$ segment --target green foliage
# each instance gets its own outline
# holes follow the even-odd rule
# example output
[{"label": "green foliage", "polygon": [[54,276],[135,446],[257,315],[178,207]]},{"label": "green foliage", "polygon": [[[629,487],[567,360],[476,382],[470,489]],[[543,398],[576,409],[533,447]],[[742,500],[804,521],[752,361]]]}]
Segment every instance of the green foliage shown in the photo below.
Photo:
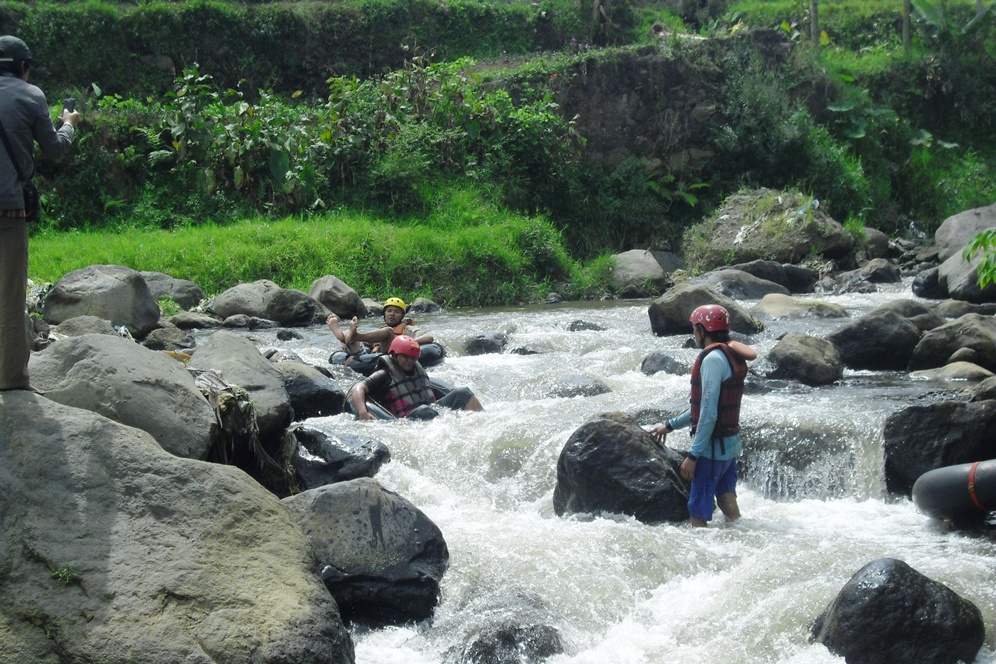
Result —
[{"label": "green foliage", "polygon": [[833,216],[861,215],[868,206],[871,187],[863,171],[861,162],[823,128],[817,125],[804,107],[790,97],[782,75],[748,54],[734,52],[727,61],[728,77],[721,97],[724,122],[718,126],[715,142],[718,154],[717,171],[729,187],[764,186],[782,189],[799,188],[811,191]]},{"label": "green foliage", "polygon": [[978,283],[980,288],[984,288],[990,283],[996,282],[996,229],[990,229],[979,234],[966,246],[963,252],[963,259],[967,262],[971,261],[975,254],[980,253],[982,257],[977,269]]},{"label": "green foliage", "polygon": [[169,295],[163,295],[156,299],[161,313],[161,317],[168,317],[176,314],[182,311],[182,307]]},{"label": "green foliage", "polygon": [[81,577],[76,570],[75,563],[68,563],[54,568],[51,572],[51,577],[57,580],[61,585],[66,586],[73,584],[77,584],[81,581]]},{"label": "green foliage", "polygon": [[39,69],[33,78],[44,90],[56,89],[59,81],[73,81],[77,86],[95,83],[109,93],[140,97],[168,92],[175,74],[199,63],[203,71],[211,73],[223,89],[238,87],[244,81],[247,90],[272,89],[285,95],[299,89],[318,96],[324,92],[324,81],[330,74],[367,77],[397,68],[407,57],[430,52],[440,59],[453,60],[466,56],[485,58],[559,48],[572,37],[585,40],[590,28],[585,12],[572,0],[545,0],[539,5],[527,2],[492,3],[473,0],[349,0],[341,2],[290,2],[286,3],[207,0],[186,1],[75,1],[71,2],[4,3],[0,10],[0,26],[26,40],[39,60],[50,65]]},{"label": "green foliage", "polygon": [[608,289],[608,274],[576,264],[567,254],[561,235],[546,219],[509,214],[485,202],[477,192],[459,189],[439,198],[438,207],[420,222],[388,223],[374,216],[351,213],[336,213],[304,219],[251,220],[222,226],[209,224],[166,231],[143,229],[38,234],[32,240],[31,277],[39,282],[53,282],[70,271],[92,264],[119,264],[139,270],[159,271],[193,281],[213,296],[236,284],[266,278],[284,286],[307,291],[315,278],[332,273],[366,296],[380,298],[401,292],[410,297],[425,295],[447,305],[480,306],[542,300],[551,289],[577,299],[599,296]]}]

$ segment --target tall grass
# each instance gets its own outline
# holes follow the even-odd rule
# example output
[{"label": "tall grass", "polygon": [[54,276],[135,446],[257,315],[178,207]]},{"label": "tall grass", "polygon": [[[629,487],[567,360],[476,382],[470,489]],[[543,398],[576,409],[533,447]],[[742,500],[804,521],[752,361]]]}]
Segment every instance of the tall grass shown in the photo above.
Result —
[{"label": "tall grass", "polygon": [[54,282],[69,272],[93,264],[115,264],[141,271],[154,271],[193,281],[212,296],[238,283],[268,279],[284,287],[308,291],[315,278],[333,274],[366,297],[383,298],[389,295],[424,296],[448,306],[489,306],[541,300],[552,290],[574,299],[594,298],[611,291],[605,258],[584,266],[569,259],[558,233],[546,219],[477,211],[473,214],[453,213],[431,216],[426,221],[391,223],[358,212],[336,213],[313,218],[250,219],[227,225],[206,225],[169,230],[139,229],[42,233],[32,237],[30,247],[30,277],[37,282]]}]

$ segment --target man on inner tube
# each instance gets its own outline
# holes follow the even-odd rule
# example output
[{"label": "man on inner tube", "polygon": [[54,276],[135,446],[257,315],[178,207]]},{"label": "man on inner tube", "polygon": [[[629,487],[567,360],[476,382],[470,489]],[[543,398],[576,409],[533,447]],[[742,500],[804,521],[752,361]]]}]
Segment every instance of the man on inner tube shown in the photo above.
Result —
[{"label": "man on inner tube", "polygon": [[456,388],[437,400],[428,376],[419,362],[420,344],[409,335],[399,335],[391,342],[388,354],[378,359],[378,369],[368,377],[352,386],[347,397],[348,405],[357,417],[364,420],[377,419],[367,408],[367,398],[376,401],[398,418],[430,419],[440,414],[432,406],[437,405],[457,410],[480,411],[484,409],[476,397],[468,388]]},{"label": "man on inner tube", "polygon": [[[434,342],[433,335],[414,327],[414,320],[405,317],[408,307],[402,299],[397,297],[391,297],[384,301],[383,312],[385,326],[370,332],[358,332],[358,319],[354,316],[349,322],[349,327],[346,333],[342,331],[339,318],[334,314],[329,316],[326,322],[333,334],[342,342],[345,354],[340,362],[367,376],[377,367],[377,361],[381,355],[387,352],[396,337],[403,334],[413,337],[422,347],[421,365],[432,366],[442,361],[444,353],[442,347]],[[341,354],[332,354],[334,358]]]}]

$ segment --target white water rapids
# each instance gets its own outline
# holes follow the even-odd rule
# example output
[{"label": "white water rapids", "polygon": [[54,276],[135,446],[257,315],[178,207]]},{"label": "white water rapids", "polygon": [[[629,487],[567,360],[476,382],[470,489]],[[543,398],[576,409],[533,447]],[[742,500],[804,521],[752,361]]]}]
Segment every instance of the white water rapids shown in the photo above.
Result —
[{"label": "white water rapids", "polygon": [[[488,616],[517,615],[525,604],[544,607],[545,623],[559,630],[568,651],[545,660],[551,664],[730,663],[818,664],[844,661],[808,639],[811,623],[855,572],[876,558],[896,557],[973,602],[983,613],[988,635],[976,664],[996,663],[996,542],[991,536],[953,531],[919,514],[908,499],[885,495],[881,433],[886,416],[915,402],[919,394],[965,386],[915,381],[904,375],[846,371],[842,384],[815,389],[780,381],[773,391],[747,393],[741,419],[753,431],[826,430],[840,448],[835,462],[809,468],[803,497],[783,489],[777,470],[754,467],[737,489],[743,520],[725,526],[719,513],[706,531],[683,524],[647,525],[621,515],[557,517],[552,506],[558,456],[569,436],[588,419],[603,412],[678,411],[688,399],[689,375],[643,375],[639,364],[652,351],[670,351],[693,359],[695,350],[684,349],[685,337],[654,337],[643,301],[446,312],[416,317],[451,351],[444,363],[429,372],[452,385],[472,387],[486,409],[484,413],[450,412],[429,422],[356,422],[347,415],[310,420],[308,424],[377,438],[390,446],[392,459],[376,477],[385,486],[410,500],[440,527],[450,551],[450,567],[442,581],[442,598],[431,624],[353,631],[357,664],[433,664],[453,661],[475,626]],[[285,348],[316,364],[326,361],[335,339],[315,329],[303,341],[279,342],[263,331],[252,335],[259,345]],[[824,336],[844,321],[811,320],[787,322],[767,321],[768,330],[750,340],[763,356],[786,330]],[[872,295],[806,296],[842,304],[853,318],[888,300],[911,296],[908,283]],[[529,348],[536,354],[461,355],[464,341],[477,333],[507,332],[509,348]],[[612,391],[598,397],[548,397],[556,386],[579,376],[605,383]],[[596,324],[605,331],[568,331],[577,319]],[[667,443],[682,450],[689,440],[678,432]]]}]

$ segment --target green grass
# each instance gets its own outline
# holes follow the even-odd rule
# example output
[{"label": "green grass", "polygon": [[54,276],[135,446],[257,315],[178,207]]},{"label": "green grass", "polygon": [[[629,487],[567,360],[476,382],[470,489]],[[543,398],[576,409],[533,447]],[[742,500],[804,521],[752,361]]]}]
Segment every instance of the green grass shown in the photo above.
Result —
[{"label": "green grass", "polygon": [[315,278],[333,274],[366,297],[379,298],[400,294],[408,298],[424,296],[448,306],[489,306],[542,300],[552,289],[571,299],[594,298],[611,291],[604,257],[584,266],[569,258],[558,232],[543,218],[518,216],[468,205],[445,206],[449,211],[418,221],[385,221],[364,213],[340,212],[311,218],[248,219],[229,225],[207,225],[169,230],[144,229],[36,234],[30,242],[30,276],[36,283],[55,282],[66,273],[93,264],[118,264],[140,271],[158,271],[195,282],[211,296],[237,284],[268,278],[283,287],[308,291]]}]

